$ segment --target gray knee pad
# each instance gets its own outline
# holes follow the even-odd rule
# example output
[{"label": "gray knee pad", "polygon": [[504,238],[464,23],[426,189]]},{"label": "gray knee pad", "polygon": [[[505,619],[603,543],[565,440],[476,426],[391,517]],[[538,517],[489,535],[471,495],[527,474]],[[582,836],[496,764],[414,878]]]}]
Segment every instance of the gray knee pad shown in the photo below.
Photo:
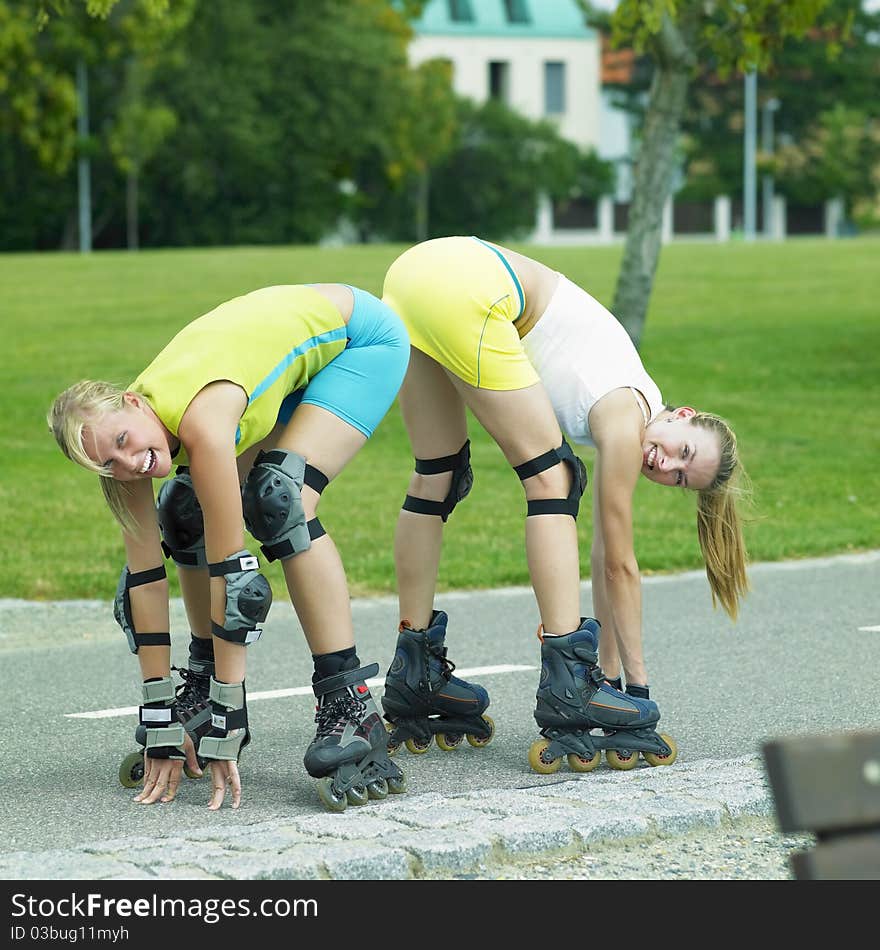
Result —
[{"label": "gray knee pad", "polygon": [[162,537],[162,546],[165,553],[179,565],[185,567],[203,567],[208,565],[205,550],[203,514],[199,503],[187,467],[179,466],[173,479],[165,482],[160,489],[157,501],[157,515]]},{"label": "gray knee pad", "polygon": [[131,652],[136,654],[141,646],[171,646],[170,632],[152,632],[142,633],[135,630],[129,594],[130,589],[164,579],[166,575],[164,564],[144,572],[131,573],[126,565],[123,569],[116,590],[113,605],[114,618],[126,635]]},{"label": "gray knee pad", "polygon": [[568,496],[563,499],[534,499],[528,501],[527,516],[543,514],[568,514],[576,519],[578,515],[580,500],[587,486],[587,472],[584,463],[573,452],[564,438],[561,446],[513,468],[522,481],[563,462],[572,470],[572,485]]},{"label": "gray knee pad", "polygon": [[271,588],[267,579],[258,572],[259,560],[246,549],[235,553],[224,561],[209,564],[209,576],[224,576],[226,584],[226,605],[224,622],[222,626],[212,621],[212,633],[227,641],[248,645],[259,639],[262,631],[257,625],[266,619],[272,600]]},{"label": "gray knee pad", "polygon": [[247,529],[261,544],[261,549],[268,560],[286,559],[309,549],[311,541],[325,533],[316,518],[307,524],[300,491],[305,483],[320,494],[329,480],[321,472],[306,463],[303,457],[291,451],[278,449],[267,452],[260,452],[243,486],[242,497],[243,514]]},{"label": "gray knee pad", "polygon": [[439,502],[420,498],[407,494],[402,509],[421,514],[439,515],[445,523],[458,502],[462,501],[470,493],[473,483],[473,472],[470,462],[470,443],[468,439],[456,455],[430,459],[415,459],[415,469],[418,474],[429,475],[438,474],[449,471],[453,473],[450,489],[445,499]]}]

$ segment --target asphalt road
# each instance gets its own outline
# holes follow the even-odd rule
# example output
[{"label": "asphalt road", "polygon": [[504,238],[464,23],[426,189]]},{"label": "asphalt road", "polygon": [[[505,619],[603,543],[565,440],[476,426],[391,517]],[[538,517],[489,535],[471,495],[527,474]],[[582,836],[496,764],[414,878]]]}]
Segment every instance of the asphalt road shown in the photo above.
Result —
[{"label": "asphalt road", "polygon": [[[242,757],[243,805],[239,811],[207,812],[208,783],[187,781],[173,806],[142,807],[131,804],[132,791],[120,787],[116,775],[122,756],[135,749],[133,713],[84,718],[80,714],[123,709],[139,703],[138,667],[111,615],[109,601],[44,604],[0,600],[0,648],[4,673],[0,751],[4,833],[0,855],[74,849],[111,838],[183,837],[196,824],[229,831],[304,818],[330,822],[302,765],[302,754],[314,734],[310,655],[292,609],[280,600],[273,605],[262,639],[250,650],[248,679],[250,719],[255,739]],[[677,739],[680,765],[699,770],[699,764],[760,756],[763,741],[783,735],[878,728],[880,648],[880,552],[751,567],[752,591],[735,626],[713,608],[702,572],[644,578],[644,627],[652,690],[662,713],[660,728]],[[520,668],[473,677],[488,687],[497,734],[488,748],[398,756],[408,778],[407,801],[421,795],[497,794],[570,782],[590,783],[598,774],[538,776],[529,769],[526,754],[537,733],[532,715],[538,672],[537,611],[528,588],[441,595],[436,605],[450,613],[449,654],[460,670],[506,665]],[[396,604],[390,597],[352,602],[361,661],[380,663],[380,677],[390,661],[396,635]],[[174,662],[185,665],[187,634],[182,606],[173,604]],[[389,808],[391,801],[346,812],[350,829]],[[260,698],[258,694],[300,687],[300,694]],[[584,583],[582,604],[589,614],[590,584]]]}]

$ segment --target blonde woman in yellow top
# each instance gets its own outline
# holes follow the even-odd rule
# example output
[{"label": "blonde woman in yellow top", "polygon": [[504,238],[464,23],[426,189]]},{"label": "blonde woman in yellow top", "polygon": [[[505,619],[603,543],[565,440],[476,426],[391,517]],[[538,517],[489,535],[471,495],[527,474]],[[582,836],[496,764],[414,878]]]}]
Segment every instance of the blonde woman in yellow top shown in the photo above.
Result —
[{"label": "blonde woman in yellow top", "polygon": [[[659,763],[675,760],[674,743],[654,730],[660,712],[650,697],[643,651],[640,573],[634,549],[632,495],[639,477],[696,492],[698,533],[713,597],[735,618],[740,597],[747,591],[746,558],[732,484],[739,466],[736,438],[726,421],[687,406],[667,406],[620,323],[587,292],[539,261],[471,236],[434,239],[411,247],[393,262],[384,281],[383,299],[403,318],[413,351],[399,400],[416,462],[397,527],[395,542],[401,628],[383,699],[386,714],[396,725],[390,741],[424,749],[434,733],[443,748],[458,731],[479,739],[479,727],[463,728],[453,709],[481,715],[489,701],[484,689],[451,677],[445,649],[446,614],[433,608],[444,523],[472,486],[465,409],[469,409],[497,443],[522,482],[527,502],[525,537],[527,562],[542,624],[542,672],[535,715],[544,736],[529,753],[537,771],[555,771],[564,753],[579,771],[595,767],[600,748],[617,768],[632,767],[641,751]],[[592,582],[594,619],[581,617],[576,518],[588,475],[567,441],[594,445]],[[430,677],[418,674],[416,641],[428,643]],[[609,683],[598,666],[600,625],[602,661]],[[606,735],[588,738],[592,727],[603,729]]]},{"label": "blonde woman in yellow top", "polygon": [[[378,665],[362,667],[356,651],[347,584],[339,553],[315,515],[323,489],[364,445],[395,399],[409,359],[408,339],[399,318],[373,294],[342,284],[268,286],[223,303],[183,328],[127,389],[89,380],[73,385],[56,398],[47,419],[64,455],[98,475],[105,497],[121,528],[127,556],[114,611],[142,668],[143,692],[138,739],[144,746],[144,786],[134,801],[146,804],[175,799],[184,764],[195,775],[209,762],[214,783],[209,808],[220,808],[229,787],[233,809],[241,803],[240,752],[250,739],[245,691],[246,647],[258,639],[271,602],[271,588],[259,569],[259,558],[245,547],[244,527],[260,542],[265,557],[281,560],[287,587],[314,659],[317,733],[303,758],[307,771],[317,779],[321,801],[333,811],[405,790],[404,773],[388,759],[383,721],[364,681],[378,671]],[[171,681],[168,589],[162,553],[176,562],[192,636],[185,689]],[[155,499],[154,480],[165,479]]]}]

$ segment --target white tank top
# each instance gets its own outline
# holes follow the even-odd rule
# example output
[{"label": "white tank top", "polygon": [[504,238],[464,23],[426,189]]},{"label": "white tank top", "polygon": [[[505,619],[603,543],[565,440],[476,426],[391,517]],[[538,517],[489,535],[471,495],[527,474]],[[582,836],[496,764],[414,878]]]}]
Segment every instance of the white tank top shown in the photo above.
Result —
[{"label": "white tank top", "polygon": [[645,370],[635,347],[619,321],[598,301],[560,273],[559,282],[546,310],[537,323],[522,339],[524,349],[548,393],[561,429],[575,443],[595,445],[589,426],[589,413],[595,403],[610,391],[619,388],[629,388],[643,397],[648,407],[647,425],[664,407],[660,390]]}]

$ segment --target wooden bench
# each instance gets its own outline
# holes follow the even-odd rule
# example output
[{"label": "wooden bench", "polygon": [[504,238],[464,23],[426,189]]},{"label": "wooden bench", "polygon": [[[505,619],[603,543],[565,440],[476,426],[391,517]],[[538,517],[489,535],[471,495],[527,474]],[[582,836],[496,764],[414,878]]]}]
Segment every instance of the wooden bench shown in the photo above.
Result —
[{"label": "wooden bench", "polygon": [[789,860],[797,880],[880,880],[880,731],[851,731],[828,734],[778,738],[764,743],[762,750],[766,771],[774,798],[779,827],[783,833],[810,832],[816,837],[816,845],[811,849],[794,853]]}]

